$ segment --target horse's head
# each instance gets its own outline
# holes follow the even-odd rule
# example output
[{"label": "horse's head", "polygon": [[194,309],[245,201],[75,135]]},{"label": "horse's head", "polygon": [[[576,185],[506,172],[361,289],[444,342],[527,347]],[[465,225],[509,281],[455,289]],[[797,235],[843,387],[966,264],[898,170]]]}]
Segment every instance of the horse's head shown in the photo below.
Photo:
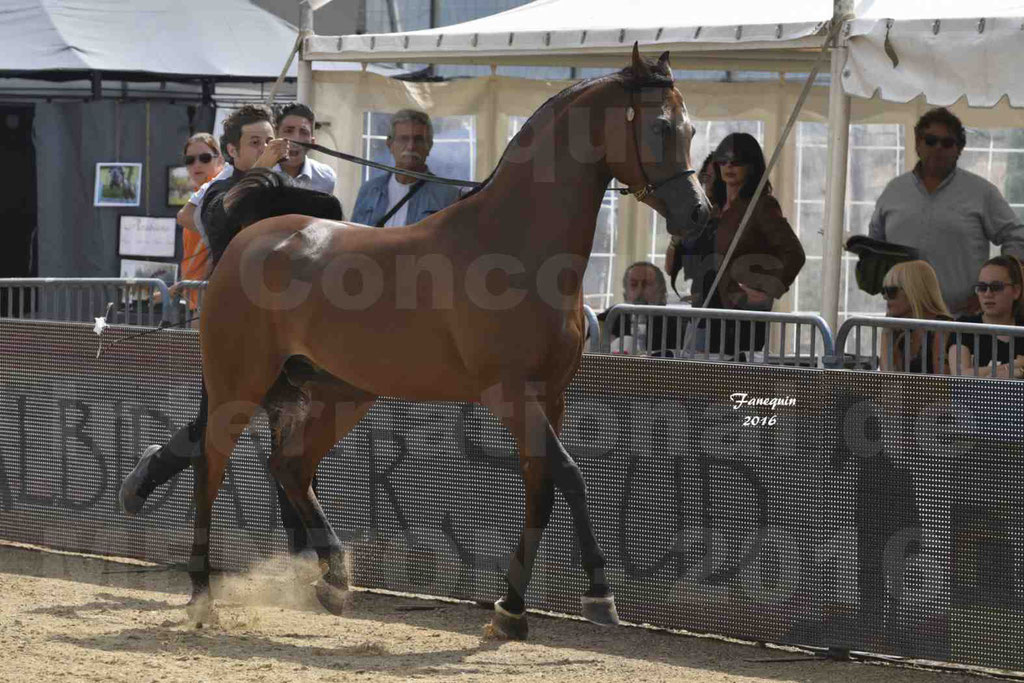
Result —
[{"label": "horse's head", "polygon": [[627,150],[625,158],[619,163],[610,163],[612,172],[618,180],[628,186],[631,193],[666,218],[668,233],[678,236],[686,236],[703,229],[710,217],[710,204],[697,178],[690,156],[690,146],[694,131],[681,95],[674,85],[668,52],[663,53],[656,63],[645,60],[634,45],[631,65],[618,74],[624,88],[625,112],[621,133],[626,139],[619,148]]}]

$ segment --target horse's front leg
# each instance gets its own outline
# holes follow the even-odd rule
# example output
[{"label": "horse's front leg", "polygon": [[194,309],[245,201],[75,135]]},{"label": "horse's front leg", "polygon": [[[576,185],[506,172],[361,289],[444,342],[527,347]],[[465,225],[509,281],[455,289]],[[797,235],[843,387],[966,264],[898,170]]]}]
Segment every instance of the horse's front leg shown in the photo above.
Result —
[{"label": "horse's front leg", "polygon": [[619,625],[614,597],[608,584],[605,572],[605,559],[594,533],[586,501],[586,486],[579,468],[558,438],[564,414],[564,392],[559,392],[556,398],[548,402],[546,414],[549,420],[545,434],[545,452],[551,479],[568,503],[581,552],[581,560],[589,582],[589,588],[581,598],[582,616],[592,622],[604,625]]},{"label": "horse's front leg", "polygon": [[495,603],[495,614],[491,624],[492,630],[506,637],[524,640],[528,632],[525,614],[525,596],[543,532],[549,521],[553,503],[553,490],[556,486],[565,496],[570,508],[582,553],[582,561],[590,582],[589,589],[582,598],[583,616],[598,624],[618,624],[614,600],[606,580],[604,570],[605,561],[594,534],[587,509],[585,484],[577,466],[559,440],[552,422],[560,426],[563,406],[560,398],[544,410],[538,402],[528,400],[519,413],[523,419],[507,419],[506,423],[519,443],[521,468],[526,490],[526,509],[523,532],[509,567],[506,596]]}]

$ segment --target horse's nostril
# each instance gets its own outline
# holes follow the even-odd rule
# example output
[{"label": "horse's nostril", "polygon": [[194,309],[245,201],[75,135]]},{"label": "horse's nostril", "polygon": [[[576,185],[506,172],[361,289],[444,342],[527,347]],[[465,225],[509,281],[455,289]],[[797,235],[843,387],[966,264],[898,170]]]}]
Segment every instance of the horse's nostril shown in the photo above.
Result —
[{"label": "horse's nostril", "polygon": [[692,222],[699,225],[703,224],[705,219],[705,215],[700,204],[697,204],[694,208],[692,212],[691,217]]}]

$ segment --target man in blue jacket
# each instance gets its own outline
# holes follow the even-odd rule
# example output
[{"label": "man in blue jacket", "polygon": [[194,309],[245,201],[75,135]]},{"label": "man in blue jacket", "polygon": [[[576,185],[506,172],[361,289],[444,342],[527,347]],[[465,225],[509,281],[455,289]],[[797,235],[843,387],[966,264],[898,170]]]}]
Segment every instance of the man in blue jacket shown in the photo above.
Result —
[{"label": "man in blue jacket", "polygon": [[[391,227],[412,224],[452,204],[458,197],[458,187],[422,181],[412,177],[399,174],[388,173],[369,180],[362,185],[358,194],[351,218],[352,222],[379,227]],[[429,116],[423,112],[404,108],[393,115],[390,132],[386,143],[394,159],[394,166],[400,169],[421,172],[429,172],[426,161],[433,144],[433,130]]]}]

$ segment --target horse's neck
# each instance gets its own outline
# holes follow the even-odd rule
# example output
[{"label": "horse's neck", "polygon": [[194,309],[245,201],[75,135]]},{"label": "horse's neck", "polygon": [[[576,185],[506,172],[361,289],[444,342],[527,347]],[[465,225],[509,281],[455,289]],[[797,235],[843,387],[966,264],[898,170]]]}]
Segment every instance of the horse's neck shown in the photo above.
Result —
[{"label": "horse's neck", "polygon": [[487,188],[481,194],[481,202],[487,215],[494,218],[490,226],[496,242],[528,246],[536,253],[548,252],[571,253],[588,258],[591,250],[598,213],[611,175],[603,159],[582,162],[575,159],[569,140],[569,118],[566,105],[534,129],[529,149],[510,150],[497,169]]}]

